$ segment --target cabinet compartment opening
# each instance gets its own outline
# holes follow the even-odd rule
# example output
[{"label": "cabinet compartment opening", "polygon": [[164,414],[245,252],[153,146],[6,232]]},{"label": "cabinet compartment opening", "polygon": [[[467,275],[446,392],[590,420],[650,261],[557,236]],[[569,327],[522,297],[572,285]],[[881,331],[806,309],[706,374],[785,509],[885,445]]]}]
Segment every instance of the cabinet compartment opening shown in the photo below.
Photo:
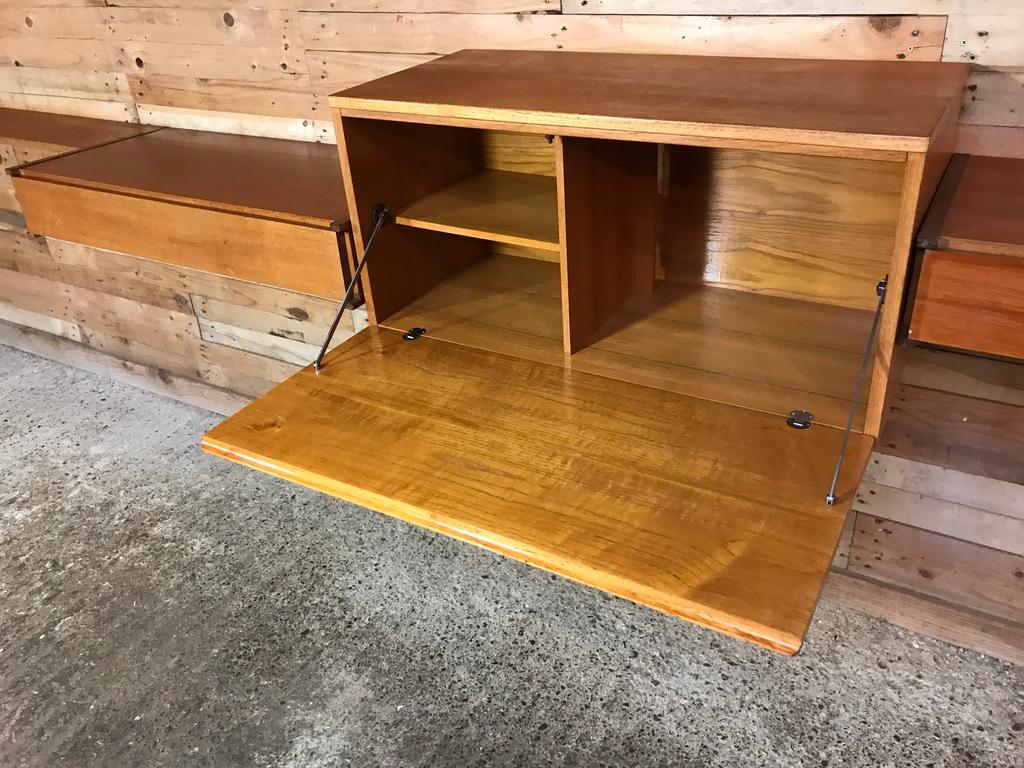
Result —
[{"label": "cabinet compartment opening", "polygon": [[[874,286],[886,275],[892,255],[903,168],[894,162],[680,146],[661,146],[656,152],[595,139],[562,139],[565,180],[564,262],[570,278],[579,263],[592,269],[596,227],[607,227],[568,201],[591,188],[633,220],[624,249],[622,231],[603,234],[609,246],[598,263],[616,257],[620,269],[639,263],[652,265],[649,283],[642,279],[594,312],[591,285],[567,285],[572,368],[784,416],[793,410],[810,410],[817,422],[842,427],[846,422],[877,299]],[[854,428],[862,429],[868,392],[862,390]],[[595,172],[616,183],[595,184]],[[657,232],[652,246],[644,239],[651,230]]]},{"label": "cabinet compartment opening", "polygon": [[393,212],[393,221],[382,230],[367,261],[363,283],[372,322],[398,331],[421,326],[436,338],[562,365],[561,306],[559,283],[560,250],[553,142],[540,135],[342,117],[338,125],[339,141],[343,141],[349,160],[346,182],[358,208],[360,237],[370,231],[368,212],[381,201]]}]

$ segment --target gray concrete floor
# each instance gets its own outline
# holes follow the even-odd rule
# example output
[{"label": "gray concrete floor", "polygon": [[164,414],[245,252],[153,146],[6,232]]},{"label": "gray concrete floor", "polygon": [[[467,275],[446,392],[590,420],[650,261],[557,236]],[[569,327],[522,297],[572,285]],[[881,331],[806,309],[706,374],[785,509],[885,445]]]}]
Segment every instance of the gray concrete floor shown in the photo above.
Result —
[{"label": "gray concrete floor", "polygon": [[7,766],[530,766],[534,765],[739,766],[1024,766],[1024,669],[898,629],[827,603],[821,605],[802,655],[789,660],[484,552],[199,453],[196,443],[215,415],[0,346],[0,764]]}]

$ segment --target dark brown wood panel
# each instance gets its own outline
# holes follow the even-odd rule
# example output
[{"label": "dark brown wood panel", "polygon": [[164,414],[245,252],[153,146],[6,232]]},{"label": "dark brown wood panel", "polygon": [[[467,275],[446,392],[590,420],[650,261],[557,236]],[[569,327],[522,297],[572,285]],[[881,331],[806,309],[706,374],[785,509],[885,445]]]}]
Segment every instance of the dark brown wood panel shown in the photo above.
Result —
[{"label": "dark brown wood panel", "polygon": [[[1024,406],[902,384],[898,390],[889,419],[878,443],[879,451],[918,462],[946,467],[967,473],[1024,485]],[[928,380],[936,386],[943,386],[944,382],[937,376],[929,376]]]},{"label": "dark brown wood panel", "polygon": [[1010,358],[1024,359],[1024,257],[989,255],[950,251],[926,251],[922,257],[909,331],[911,340]]},{"label": "dark brown wood panel", "polygon": [[340,298],[344,291],[342,264],[336,232],[290,223],[17,177],[14,182],[31,232],[173,264],[322,297]]},{"label": "dark brown wood panel", "polygon": [[1024,159],[1014,159],[990,157],[970,157],[967,161],[960,183],[939,238],[940,247],[951,250],[961,250],[1000,255],[1011,255],[1024,258]]},{"label": "dark brown wood panel", "polygon": [[[836,507],[823,502],[842,432],[827,428],[793,431],[779,419],[751,411],[434,340],[403,341],[399,332],[370,327],[330,354],[319,374],[308,367],[207,434],[202,443],[207,451],[526,562],[626,598],[788,654],[799,650],[872,442],[861,434],[852,437]],[[336,420],[339,413],[347,415],[342,430]]]},{"label": "dark brown wood panel", "polygon": [[0,112],[0,138],[70,148],[86,147],[139,135],[157,129],[135,123],[128,123],[27,110],[2,108]]},{"label": "dark brown wood panel", "polygon": [[337,153],[333,146],[314,143],[166,128],[140,136],[24,166],[19,173],[25,177],[215,208],[283,219],[312,226],[340,228],[347,224],[348,216]]},{"label": "dark brown wood panel", "polygon": [[557,158],[562,255],[563,333],[566,356],[583,349],[596,332],[629,297],[649,296],[654,288],[658,201],[657,189],[658,149],[654,144],[562,137],[558,139]]},{"label": "dark brown wood panel", "polygon": [[967,65],[954,63],[843,61],[567,52],[466,50],[350,89],[331,97],[332,108],[415,114],[424,120],[463,118],[572,128],[592,128],[657,135],[685,134],[786,143],[795,142],[843,147],[927,151],[932,134],[952,101],[959,102],[967,74]]}]

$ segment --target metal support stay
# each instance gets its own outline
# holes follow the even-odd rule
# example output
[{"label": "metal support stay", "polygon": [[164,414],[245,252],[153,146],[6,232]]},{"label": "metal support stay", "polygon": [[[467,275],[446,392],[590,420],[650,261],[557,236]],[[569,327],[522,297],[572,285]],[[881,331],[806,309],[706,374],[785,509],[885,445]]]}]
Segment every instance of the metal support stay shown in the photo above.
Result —
[{"label": "metal support stay", "polygon": [[384,203],[379,203],[373,208],[372,215],[374,227],[369,237],[365,243],[363,251],[357,264],[338,310],[320,350],[312,365],[314,371],[319,372],[323,365],[323,360],[345,310],[346,310],[358,283],[369,252],[378,234],[390,216],[390,211]]},{"label": "metal support stay", "polygon": [[888,275],[876,285],[876,292],[878,300],[870,332],[864,352],[855,389],[853,396],[830,487],[826,497],[826,503],[831,506],[835,503],[837,485],[848,444],[860,397],[861,391],[877,333],[886,292]]}]

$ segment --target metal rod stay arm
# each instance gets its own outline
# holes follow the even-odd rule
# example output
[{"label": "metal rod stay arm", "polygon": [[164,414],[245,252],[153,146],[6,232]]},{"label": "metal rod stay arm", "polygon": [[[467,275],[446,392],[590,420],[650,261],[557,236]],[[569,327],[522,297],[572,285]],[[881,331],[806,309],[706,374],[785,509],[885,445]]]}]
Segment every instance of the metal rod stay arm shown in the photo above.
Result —
[{"label": "metal rod stay arm", "polygon": [[876,285],[876,292],[878,299],[871,328],[861,363],[860,369],[838,455],[830,487],[826,497],[826,503],[831,506],[836,502],[836,489],[858,406],[859,400],[872,350],[877,333],[886,292],[888,275]]},{"label": "metal rod stay arm", "polygon": [[312,364],[314,371],[319,372],[323,365],[323,360],[335,333],[338,325],[354,293],[355,287],[358,283],[369,252],[379,232],[388,219],[390,212],[384,203],[379,203],[374,208],[372,214],[374,227],[364,246],[363,251],[351,277],[336,315],[329,329],[326,337],[316,358]]}]

